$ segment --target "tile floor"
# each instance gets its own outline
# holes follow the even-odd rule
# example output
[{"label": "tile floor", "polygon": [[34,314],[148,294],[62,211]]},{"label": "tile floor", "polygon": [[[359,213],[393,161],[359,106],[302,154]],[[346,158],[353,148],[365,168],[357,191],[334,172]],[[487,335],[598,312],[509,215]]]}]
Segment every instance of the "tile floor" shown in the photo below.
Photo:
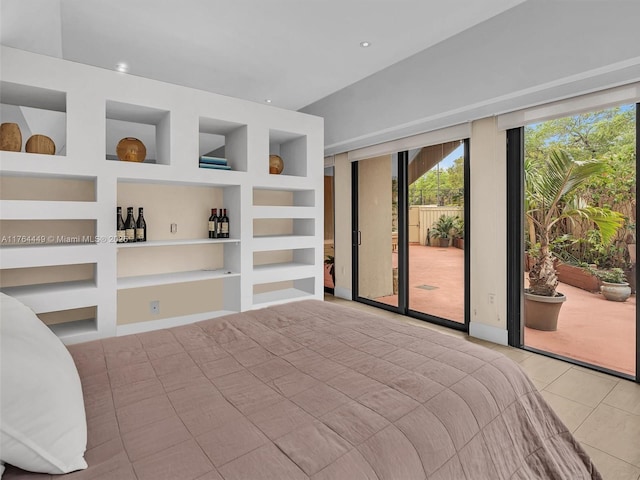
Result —
[{"label": "tile floor", "polygon": [[396,317],[413,324],[461,337],[504,353],[524,369],[549,403],[581,443],[592,458],[605,480],[640,480],[640,384],[597,372],[522,350],[495,344],[470,337],[463,333],[399,315],[366,305],[337,298],[327,295],[326,300],[354,308],[366,310],[381,316]]}]

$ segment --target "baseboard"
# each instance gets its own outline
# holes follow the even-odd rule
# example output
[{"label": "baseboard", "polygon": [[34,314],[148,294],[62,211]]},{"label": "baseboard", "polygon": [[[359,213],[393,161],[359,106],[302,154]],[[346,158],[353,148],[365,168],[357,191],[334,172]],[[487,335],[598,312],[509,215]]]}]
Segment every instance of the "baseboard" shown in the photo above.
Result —
[{"label": "baseboard", "polygon": [[340,287],[335,287],[334,290],[334,296],[340,298],[348,300],[352,300],[352,291],[349,289],[344,288]]},{"label": "baseboard", "polygon": [[508,331],[505,329],[495,327],[477,322],[471,322],[469,325],[469,336],[492,342],[498,344],[508,346]]}]

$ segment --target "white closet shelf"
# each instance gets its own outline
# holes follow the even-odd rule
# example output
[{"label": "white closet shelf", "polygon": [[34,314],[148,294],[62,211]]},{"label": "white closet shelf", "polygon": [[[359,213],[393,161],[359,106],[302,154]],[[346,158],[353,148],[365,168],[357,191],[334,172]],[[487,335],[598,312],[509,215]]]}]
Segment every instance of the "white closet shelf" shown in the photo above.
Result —
[{"label": "white closet shelf", "polygon": [[118,278],[117,283],[118,290],[128,289],[170,284],[209,280],[230,278],[235,277],[239,277],[239,273],[233,272],[223,269],[215,270],[200,270],[159,274],[124,277]]},{"label": "white closet shelf", "polygon": [[6,287],[1,289],[3,293],[16,298],[29,307],[36,313],[41,313],[93,306],[97,305],[100,297],[99,292],[94,282],[90,280],[78,281],[42,284],[12,287]]},{"label": "white closet shelf", "polygon": [[268,236],[257,236],[253,238],[253,250],[257,251],[280,250],[284,248],[290,249],[309,248],[315,247],[317,243],[317,238],[311,235],[270,235]]},{"label": "white closet shelf", "polygon": [[307,298],[315,298],[314,294],[295,288],[286,288],[288,289],[277,290],[253,295],[253,306],[256,308],[260,308],[281,303],[288,302],[294,300],[301,300]]},{"label": "white closet shelf", "polygon": [[100,338],[97,327],[96,319],[85,319],[81,320],[49,325],[47,326],[50,328],[66,345],[94,340]]},{"label": "white closet shelf", "polygon": [[100,248],[107,244],[90,244],[66,243],[64,244],[50,244],[38,245],[40,244],[26,246],[20,245],[3,245],[0,249],[0,264],[3,268],[19,268],[73,264],[96,263],[98,259]]},{"label": "white closet shelf", "polygon": [[98,204],[94,202],[64,201],[15,200],[0,200],[0,215],[3,220],[55,220],[96,219],[98,215]]},{"label": "white closet shelf", "polygon": [[253,218],[284,218],[313,219],[317,213],[317,209],[314,207],[298,206],[253,206],[252,208]]},{"label": "white closet shelf", "polygon": [[215,244],[234,243],[238,243],[241,241],[237,238],[219,239],[212,239],[205,238],[201,239],[168,240],[160,240],[141,242],[117,244],[118,248],[139,248],[150,247],[173,246],[200,245],[198,244]]},{"label": "white closet shelf", "polygon": [[317,266],[295,262],[282,263],[261,265],[254,266],[252,280],[253,284],[292,280],[314,276],[317,272]]}]

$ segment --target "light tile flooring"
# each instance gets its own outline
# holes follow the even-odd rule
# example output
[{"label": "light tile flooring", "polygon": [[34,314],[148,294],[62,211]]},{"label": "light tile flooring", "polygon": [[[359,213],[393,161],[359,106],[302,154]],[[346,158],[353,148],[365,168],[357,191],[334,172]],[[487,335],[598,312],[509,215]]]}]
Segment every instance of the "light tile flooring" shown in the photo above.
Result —
[{"label": "light tile flooring", "polygon": [[447,334],[458,336],[501,352],[519,364],[525,370],[544,397],[587,451],[606,480],[640,480],[640,385],[632,382],[522,350],[495,344],[470,337],[466,334],[399,315],[391,312],[327,295],[325,299],[339,304],[368,311],[384,317],[394,317],[415,325],[440,331]]}]

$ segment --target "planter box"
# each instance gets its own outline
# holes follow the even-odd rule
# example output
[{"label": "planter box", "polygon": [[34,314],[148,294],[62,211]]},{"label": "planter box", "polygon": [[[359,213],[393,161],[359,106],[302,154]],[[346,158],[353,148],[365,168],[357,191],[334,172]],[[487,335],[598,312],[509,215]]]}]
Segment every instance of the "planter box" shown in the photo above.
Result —
[{"label": "planter box", "polygon": [[563,283],[577,287],[590,292],[595,293],[600,291],[601,282],[600,279],[583,268],[566,264],[558,263],[556,268],[557,272],[558,280]]}]

